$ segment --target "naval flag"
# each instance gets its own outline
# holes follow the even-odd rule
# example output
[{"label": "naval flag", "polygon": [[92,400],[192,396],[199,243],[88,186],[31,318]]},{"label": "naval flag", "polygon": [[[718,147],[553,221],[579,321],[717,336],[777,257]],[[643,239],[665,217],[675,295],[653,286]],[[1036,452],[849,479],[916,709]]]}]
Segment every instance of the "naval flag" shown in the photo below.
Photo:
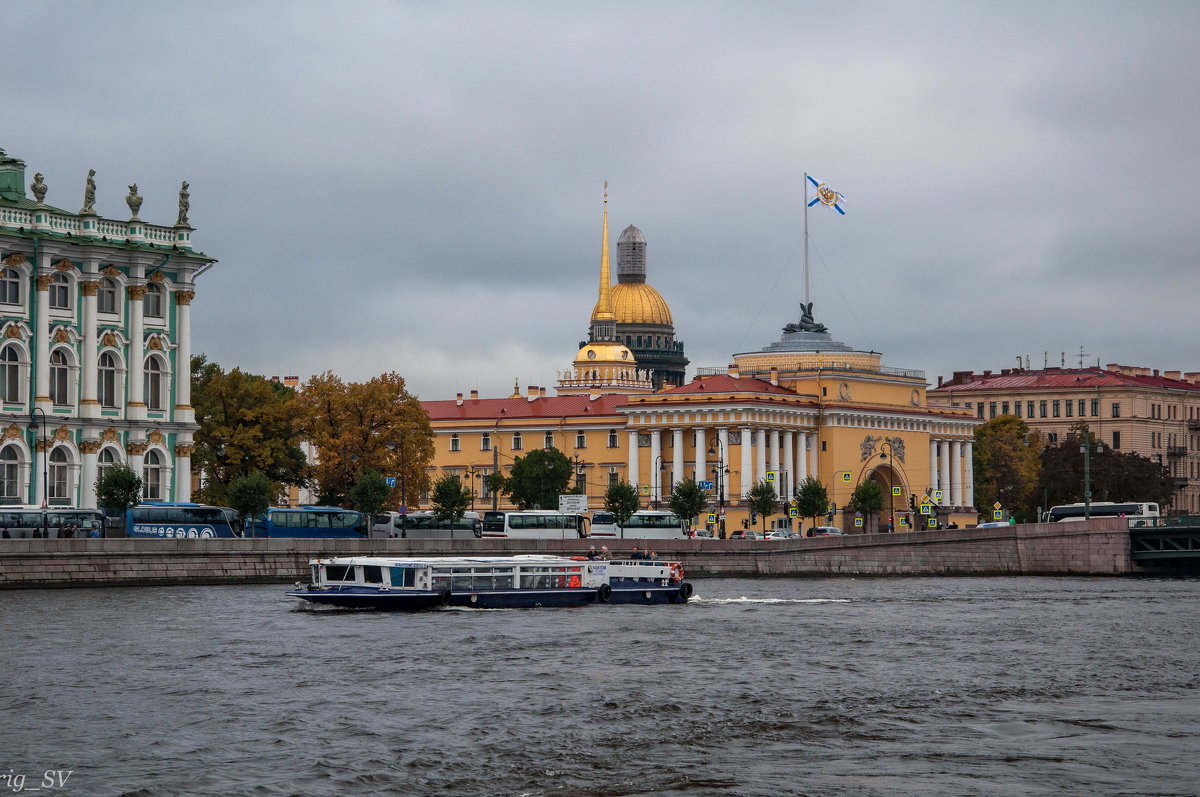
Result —
[{"label": "naval flag", "polygon": [[835,190],[828,184],[806,174],[808,184],[806,185],[807,191],[806,199],[808,207],[820,204],[835,210],[840,214],[845,215],[843,207],[845,200],[844,196]]}]

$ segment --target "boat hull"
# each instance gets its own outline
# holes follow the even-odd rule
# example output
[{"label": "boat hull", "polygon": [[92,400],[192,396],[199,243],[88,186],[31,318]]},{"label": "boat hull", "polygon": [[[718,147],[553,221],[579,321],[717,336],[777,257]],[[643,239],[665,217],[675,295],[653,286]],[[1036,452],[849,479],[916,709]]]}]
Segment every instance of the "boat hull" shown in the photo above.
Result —
[{"label": "boat hull", "polygon": [[443,591],[419,590],[388,591],[353,589],[320,589],[316,590],[298,589],[285,593],[290,597],[296,597],[315,604],[346,608],[397,611],[417,611],[431,609],[446,605],[450,597]]},{"label": "boat hull", "polygon": [[636,604],[641,605],[647,605],[677,603],[686,603],[692,592],[691,583],[660,585],[614,580],[611,583],[612,594],[608,603],[622,605]]}]

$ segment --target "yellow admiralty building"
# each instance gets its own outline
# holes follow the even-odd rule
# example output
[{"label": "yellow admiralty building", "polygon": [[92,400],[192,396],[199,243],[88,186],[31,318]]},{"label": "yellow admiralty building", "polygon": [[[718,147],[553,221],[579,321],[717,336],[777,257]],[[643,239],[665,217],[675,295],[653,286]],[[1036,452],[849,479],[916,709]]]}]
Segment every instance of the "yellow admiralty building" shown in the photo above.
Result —
[{"label": "yellow admiralty building", "polygon": [[[502,398],[480,398],[476,390],[451,400],[423,401],[436,435],[431,475],[457,474],[476,496],[475,508],[511,508],[503,496],[489,493],[486,477],[535,447],[556,448],[574,460],[591,509],[602,508],[606,488],[622,480],[637,486],[644,508],[664,507],[673,484],[689,478],[710,483],[711,508],[726,529],[739,528],[748,517],[747,496],[754,484],[763,480],[776,484],[784,502],[793,499],[797,484],[811,474],[826,486],[835,509],[834,523],[849,532],[869,530],[893,517],[897,531],[936,519],[940,523],[975,524],[972,466],[973,432],[980,421],[966,408],[928,406],[924,372],[884,367],[880,353],[856,350],[838,341],[808,313],[785,328],[779,340],[757,351],[735,354],[727,368],[701,368],[685,382],[683,344],[676,339],[670,311],[663,297],[646,282],[646,242],[637,227],[626,228],[618,242],[618,283],[611,284],[607,202],[605,198],[598,295],[588,334],[570,368],[560,371],[554,396],[538,385]],[[878,482],[886,499],[882,518],[859,519],[842,509],[858,485],[869,479]],[[771,518],[772,527],[797,530],[800,522],[782,513]],[[922,502],[931,506],[928,516],[919,513]]]}]

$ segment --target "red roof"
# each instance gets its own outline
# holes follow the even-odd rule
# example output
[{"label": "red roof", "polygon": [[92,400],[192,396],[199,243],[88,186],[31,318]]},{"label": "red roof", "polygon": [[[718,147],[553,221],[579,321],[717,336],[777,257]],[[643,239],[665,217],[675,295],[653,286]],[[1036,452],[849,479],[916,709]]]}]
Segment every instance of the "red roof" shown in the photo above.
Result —
[{"label": "red roof", "polygon": [[604,394],[593,400],[587,395],[551,396],[492,399],[464,399],[460,406],[456,400],[421,401],[422,405],[432,421],[518,419],[523,418],[553,418],[598,415],[615,415],[617,408],[624,406],[630,397],[622,394]]},{"label": "red roof", "polygon": [[1185,381],[1158,376],[1131,375],[1103,369],[1059,369],[1017,371],[995,375],[969,374],[955,374],[955,378],[928,392],[933,393],[956,393],[973,391],[1022,390],[1059,390],[1079,388],[1136,387],[1200,391],[1200,385]]},{"label": "red roof", "polygon": [[760,379],[749,377],[735,377],[728,374],[718,374],[713,376],[698,377],[683,385],[675,387],[656,395],[663,395],[667,396],[685,394],[727,393],[736,392],[765,393],[797,397],[796,392]]}]

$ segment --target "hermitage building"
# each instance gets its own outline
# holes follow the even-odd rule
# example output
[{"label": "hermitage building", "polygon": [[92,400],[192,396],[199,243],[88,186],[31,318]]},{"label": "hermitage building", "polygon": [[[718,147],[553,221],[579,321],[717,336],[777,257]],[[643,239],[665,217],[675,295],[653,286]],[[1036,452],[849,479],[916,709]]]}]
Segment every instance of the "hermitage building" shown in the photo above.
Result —
[{"label": "hermitage building", "polygon": [[[190,309],[196,279],[216,262],[192,248],[187,183],[182,182],[174,225],[153,225],[138,218],[142,202],[136,183],[128,186],[125,219],[102,217],[96,207],[96,174],[80,175],[82,206],[76,213],[46,203],[50,189],[39,172],[26,187],[26,163],[0,151],[0,503],[96,507],[95,481],[105,468],[124,461],[143,477],[143,500],[190,501],[193,436],[197,428],[190,402]],[[57,187],[60,204],[70,192]],[[155,198],[154,207],[162,209],[165,198]]]}]

